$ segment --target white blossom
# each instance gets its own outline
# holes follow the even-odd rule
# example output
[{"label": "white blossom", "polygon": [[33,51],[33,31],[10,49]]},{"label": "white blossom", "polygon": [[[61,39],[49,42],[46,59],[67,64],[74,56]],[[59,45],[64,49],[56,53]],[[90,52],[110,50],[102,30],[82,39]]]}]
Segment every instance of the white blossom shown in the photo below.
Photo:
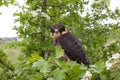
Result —
[{"label": "white blossom", "polygon": [[82,79],[80,80],[91,80],[92,76],[92,75],[90,71],[86,71],[86,72]]},{"label": "white blossom", "polygon": [[116,59],[120,58],[120,54],[118,53],[116,53],[112,55],[112,59]]},{"label": "white blossom", "polygon": [[106,69],[108,70],[112,67],[112,63],[111,63],[108,61],[106,61]]},{"label": "white blossom", "polygon": [[108,47],[109,46],[117,41],[116,39],[112,39],[114,40],[107,41],[104,45],[104,47]]},{"label": "white blossom", "polygon": [[114,53],[116,54],[113,54],[111,58],[110,57],[108,61],[106,61],[106,69],[109,70],[117,60],[119,57],[120,59],[120,54],[118,53]]},{"label": "white blossom", "polygon": [[49,20],[50,20],[50,16],[49,16],[45,13],[43,12],[41,13],[43,17],[45,17]]}]

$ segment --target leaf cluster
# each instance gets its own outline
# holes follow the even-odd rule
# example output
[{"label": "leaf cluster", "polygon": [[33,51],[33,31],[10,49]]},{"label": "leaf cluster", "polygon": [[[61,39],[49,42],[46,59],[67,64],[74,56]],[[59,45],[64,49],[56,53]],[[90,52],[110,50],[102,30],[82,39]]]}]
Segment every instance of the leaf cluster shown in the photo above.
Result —
[{"label": "leaf cluster", "polygon": [[[120,36],[119,21],[120,16],[119,18],[120,13],[119,9],[114,10],[116,11],[111,11],[108,6],[108,2],[105,2],[102,0],[99,2],[95,0],[88,8],[87,6],[89,5],[89,1],[83,0],[52,0],[54,1],[48,0],[27,0],[24,6],[22,6],[20,10],[13,15],[19,17],[14,21],[20,23],[20,25],[13,28],[18,32],[18,36],[21,40],[20,44],[17,44],[23,46],[22,50],[23,52],[19,59],[20,59],[20,63],[17,63],[19,64],[15,66],[15,69],[12,77],[10,78],[13,80],[45,80],[78,80],[82,79],[86,71],[90,71],[92,74],[92,80],[94,80],[98,75],[103,80],[110,80],[114,79],[116,80],[120,78],[118,70],[120,69],[118,67],[116,71],[108,70],[106,68],[106,61],[115,53],[119,53],[120,51],[120,46],[119,41],[120,43],[119,34]],[[76,62],[70,61],[67,62],[60,59],[60,57],[64,54],[62,49],[60,48],[55,48],[49,35],[50,33],[50,26],[56,23],[63,23],[68,29],[68,30],[79,38],[80,38],[85,51],[91,62],[91,64],[90,68],[88,68],[82,64],[77,64]],[[109,21],[112,20],[117,22],[113,23]]]}]

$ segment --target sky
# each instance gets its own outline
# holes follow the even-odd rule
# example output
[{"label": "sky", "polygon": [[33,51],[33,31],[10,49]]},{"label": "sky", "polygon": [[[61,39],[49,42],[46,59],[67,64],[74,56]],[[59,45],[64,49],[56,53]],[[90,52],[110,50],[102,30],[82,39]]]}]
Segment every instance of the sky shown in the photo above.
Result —
[{"label": "sky", "polygon": [[[15,17],[13,15],[14,13],[18,8],[11,5],[9,7],[5,7],[5,6],[0,7],[0,14],[1,12],[0,19],[0,37],[17,37],[16,32],[17,31],[13,30],[14,22]],[[15,1],[19,2],[20,5],[23,5],[24,0],[17,0]]]},{"label": "sky", "polygon": [[[16,32],[16,31],[12,29],[14,25],[14,21],[15,17],[13,17],[13,13],[19,8],[14,8],[16,7],[12,6],[7,7],[4,6],[0,7],[0,13],[2,13],[0,16],[0,37],[17,37]],[[120,0],[111,0],[110,7],[111,10],[113,10],[117,7],[119,7],[120,9]],[[15,0],[21,4],[19,5],[22,5],[24,1],[25,0]]]}]

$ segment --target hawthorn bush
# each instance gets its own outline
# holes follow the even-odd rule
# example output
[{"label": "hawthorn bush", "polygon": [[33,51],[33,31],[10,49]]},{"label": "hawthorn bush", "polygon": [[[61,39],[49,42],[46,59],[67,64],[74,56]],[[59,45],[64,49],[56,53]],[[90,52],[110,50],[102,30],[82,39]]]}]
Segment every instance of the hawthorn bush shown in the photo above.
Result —
[{"label": "hawthorn bush", "polygon": [[[86,71],[89,71],[91,75],[89,80],[95,80],[96,76],[98,76],[103,80],[119,80],[120,78],[119,73],[120,75],[120,59],[119,55],[120,49],[120,34],[119,23],[120,13],[119,9],[114,10],[116,11],[111,11],[109,8],[109,0],[104,1],[104,0],[97,1],[95,0],[92,3],[88,0],[52,0],[54,1],[48,0],[26,0],[24,5],[22,6],[16,5],[20,7],[20,9],[13,15],[19,17],[14,21],[21,24],[18,26],[15,25],[14,29],[17,31],[18,36],[21,40],[21,41],[13,45],[21,46],[20,48],[22,51],[21,55],[19,58],[20,62],[16,65],[14,65],[14,69],[12,70],[11,74],[12,75],[5,79],[16,80],[86,80],[84,79],[85,77]],[[91,62],[91,64],[90,68],[88,68],[82,64],[77,64],[76,62],[70,61],[66,62],[59,59],[63,54],[63,50],[60,48],[55,48],[49,35],[50,33],[50,26],[56,23],[61,23],[65,24],[69,31],[81,39],[82,44],[84,47],[85,51]],[[114,56],[115,52],[118,56],[119,57]],[[113,23],[111,22],[112,20],[117,22]],[[4,76],[0,76],[1,80]]]}]

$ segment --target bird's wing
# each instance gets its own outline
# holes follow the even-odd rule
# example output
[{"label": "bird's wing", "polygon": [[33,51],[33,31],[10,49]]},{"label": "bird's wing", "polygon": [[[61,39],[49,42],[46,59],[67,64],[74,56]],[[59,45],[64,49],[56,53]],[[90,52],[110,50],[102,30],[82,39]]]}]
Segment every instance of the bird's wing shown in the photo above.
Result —
[{"label": "bird's wing", "polygon": [[62,38],[63,36],[65,40],[65,44],[66,43],[70,44],[66,46],[68,46],[68,47],[73,49],[73,45],[75,48],[74,50],[78,49],[79,50],[83,52],[84,52],[82,45],[82,44],[79,39],[75,37],[75,36],[68,32],[66,35],[61,36]]},{"label": "bird's wing", "polygon": [[71,59],[76,61],[80,63],[82,62],[87,64],[88,62],[89,64],[88,59],[89,58],[87,58],[82,46],[81,42],[74,36],[70,33],[66,33],[68,34],[63,35],[59,38],[61,45],[65,52],[67,56]]}]

